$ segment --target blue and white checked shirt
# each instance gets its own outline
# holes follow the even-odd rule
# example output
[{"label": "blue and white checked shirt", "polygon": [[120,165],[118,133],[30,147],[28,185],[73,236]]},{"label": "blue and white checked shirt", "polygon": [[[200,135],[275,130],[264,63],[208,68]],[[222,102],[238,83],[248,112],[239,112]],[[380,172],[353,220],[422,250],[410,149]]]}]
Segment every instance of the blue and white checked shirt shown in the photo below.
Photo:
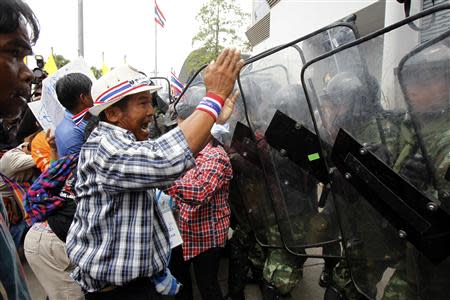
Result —
[{"label": "blue and white checked shirt", "polygon": [[155,201],[155,194],[153,188],[169,184],[176,179],[186,170],[194,165],[195,161],[182,132],[178,127],[154,141],[137,141],[132,133],[122,128],[101,121],[99,126],[94,130],[80,152],[77,181],[75,186],[78,204],[74,219],[67,237],[67,253],[76,267],[71,275],[82,287],[85,291],[92,292],[111,285],[122,285],[136,278],[144,276],[150,277],[164,270],[168,265],[169,241],[167,230],[160,211]]}]

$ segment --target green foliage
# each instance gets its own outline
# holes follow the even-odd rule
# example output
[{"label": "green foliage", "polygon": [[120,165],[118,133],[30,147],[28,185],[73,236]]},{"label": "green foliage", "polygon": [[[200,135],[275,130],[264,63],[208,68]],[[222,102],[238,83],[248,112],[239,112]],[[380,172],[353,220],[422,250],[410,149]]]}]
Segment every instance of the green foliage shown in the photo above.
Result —
[{"label": "green foliage", "polygon": [[187,81],[187,78],[191,77],[193,73],[203,65],[217,58],[218,54],[226,47],[233,47],[239,49],[243,52],[250,50],[249,43],[243,38],[245,30],[249,24],[250,20],[250,14],[243,12],[237,4],[235,0],[210,0],[202,6],[196,17],[200,24],[199,30],[192,40],[193,46],[199,43],[199,48],[190,53],[186,59],[179,77],[183,81]]},{"label": "green foliage", "polygon": [[54,55],[55,62],[58,68],[59,69],[70,62],[70,60],[66,59],[63,55],[59,55],[55,54]]},{"label": "green foliage", "polygon": [[92,72],[96,79],[100,78],[102,75],[101,70],[96,68],[95,66],[91,66],[91,68],[90,68]]},{"label": "green foliage", "polygon": [[191,52],[186,59],[181,70],[179,75],[179,79],[183,82],[187,82],[190,77],[203,65],[208,63],[215,58],[206,48],[200,48]]},{"label": "green foliage", "polygon": [[245,43],[242,37],[250,19],[250,15],[246,13],[237,5],[235,0],[210,0],[202,6],[196,17],[200,24],[199,32],[193,37],[192,42],[194,46],[197,42],[201,44],[201,48],[205,48],[206,57],[202,60],[208,62],[215,59],[223,48],[232,46],[238,49],[245,49]]}]

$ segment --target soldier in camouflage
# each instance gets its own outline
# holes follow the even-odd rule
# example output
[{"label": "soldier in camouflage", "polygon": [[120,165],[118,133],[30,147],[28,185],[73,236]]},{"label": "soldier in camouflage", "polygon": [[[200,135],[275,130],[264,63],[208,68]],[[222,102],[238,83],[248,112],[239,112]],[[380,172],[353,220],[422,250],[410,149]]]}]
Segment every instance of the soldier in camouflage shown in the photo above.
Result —
[{"label": "soldier in camouflage", "polygon": [[[332,284],[326,293],[330,298],[333,292],[339,293],[344,299],[365,299],[352,281],[351,275],[358,276],[357,281],[361,284],[366,284],[363,289],[368,293],[368,297],[375,298],[377,292],[376,283],[380,281],[387,267],[394,267],[401,261],[404,256],[405,243],[397,238],[397,233],[390,228],[383,225],[379,217],[364,213],[369,205],[358,193],[340,178],[335,178],[336,189],[342,191],[337,193],[337,199],[341,198],[341,205],[345,210],[346,217],[352,219],[345,221],[350,225],[346,250],[346,255],[351,258],[356,258],[352,265],[352,275],[346,262],[342,260],[334,270]],[[333,141],[340,128],[346,129],[356,140],[366,144],[366,147],[386,163],[391,165],[396,160],[403,148],[400,135],[403,115],[386,112],[382,110],[379,100],[379,87],[377,81],[369,75],[362,74],[358,75],[352,72],[343,72],[336,75],[328,82],[327,88],[328,100],[324,105],[325,114],[328,118],[329,134]],[[370,236],[370,239],[361,239],[362,236]],[[361,214],[365,214],[362,218],[365,222],[361,222]],[[388,243],[384,242],[391,237]]]},{"label": "soldier in camouflage", "polygon": [[[230,260],[229,295],[230,299],[243,299],[243,284],[237,278],[243,278],[249,267],[243,267],[239,270],[237,262],[243,262],[244,266],[250,262],[253,267],[252,271],[258,270],[264,256],[262,274],[263,280],[262,291],[264,299],[280,299],[288,295],[296,287],[303,277],[303,265],[306,260],[304,256],[291,254],[284,247],[279,228],[281,222],[290,222],[289,226],[293,229],[293,236],[289,239],[305,242],[306,238],[314,239],[307,231],[307,226],[311,227],[312,219],[317,220],[317,184],[304,174],[287,158],[282,156],[268,145],[259,130],[260,123],[256,126],[256,146],[259,157],[256,162],[251,163],[241,155],[236,153],[230,155],[234,170],[235,182],[246,205],[245,209],[239,209],[239,204],[231,205],[237,207],[231,211],[250,212],[247,219],[237,212],[236,219],[241,220],[229,243],[233,254]],[[297,114],[306,114],[310,122],[310,117],[306,107],[302,108],[300,104],[306,105],[306,101],[298,104],[295,100],[299,100],[299,92],[303,93],[301,85],[290,85],[277,92],[276,108],[304,122],[305,118]],[[290,220],[280,220],[273,208],[273,201],[272,197],[279,197],[274,201],[288,206]],[[268,246],[261,249],[254,247],[255,241],[254,234],[262,244]],[[252,258],[248,253],[254,248],[258,254],[263,254]],[[285,103],[291,102],[297,103],[293,108]],[[264,174],[273,177],[265,179]],[[302,249],[299,254],[307,254]],[[232,258],[234,252],[236,259]]]},{"label": "soldier in camouflage", "polygon": [[[443,208],[450,215],[450,181],[446,177],[450,163],[450,94],[449,90],[450,84],[450,37],[444,37],[427,47],[422,47],[419,51],[413,50],[414,55],[409,55],[400,70],[399,78],[413,125],[411,129],[411,134],[414,138],[413,148],[417,150],[412,153],[411,157],[404,165],[404,176]],[[450,257],[438,265],[434,265],[412,246],[408,249],[408,258],[405,265],[405,273],[408,281],[413,283],[416,288],[413,299],[448,299],[450,292]]]},{"label": "soldier in camouflage", "polygon": [[[450,79],[450,60],[449,39],[422,50],[409,58],[400,70],[399,78],[408,108],[408,118],[401,117],[400,122],[394,121],[398,129],[397,141],[392,142],[388,134],[380,144],[385,145],[384,150],[378,146],[369,142],[368,148],[391,165],[395,171],[401,174],[419,189],[423,191],[443,207],[449,213],[449,196],[450,185],[446,176],[450,163],[450,125],[449,121],[450,101],[449,87]],[[386,265],[396,270],[386,286],[382,296],[382,300],[401,299],[447,299],[450,292],[450,258],[436,266],[430,262],[409,243],[402,244],[394,232],[387,232],[379,237],[385,239],[392,238],[392,241],[383,243],[389,245],[398,252],[397,258]],[[349,269],[343,261],[335,270],[334,279],[336,286],[340,287],[345,299],[360,299],[355,286],[351,283]],[[372,119],[366,116],[366,123],[360,125],[360,130],[351,132],[358,141],[370,142],[369,136],[374,136],[375,126],[370,124]],[[352,275],[360,274],[357,269],[363,268],[368,275],[376,277],[366,281],[376,283],[377,279],[384,269],[375,270],[373,262],[367,261],[370,267],[352,264]],[[371,256],[380,250],[380,254],[390,253],[370,246]],[[375,242],[379,233],[371,231],[365,234],[375,234],[370,238]],[[373,287],[374,292],[370,297],[375,298],[375,287]],[[356,224],[359,230],[363,230],[360,224]],[[344,124],[343,128],[353,127]],[[358,264],[364,263],[360,260]],[[379,260],[378,265],[382,266]]]}]

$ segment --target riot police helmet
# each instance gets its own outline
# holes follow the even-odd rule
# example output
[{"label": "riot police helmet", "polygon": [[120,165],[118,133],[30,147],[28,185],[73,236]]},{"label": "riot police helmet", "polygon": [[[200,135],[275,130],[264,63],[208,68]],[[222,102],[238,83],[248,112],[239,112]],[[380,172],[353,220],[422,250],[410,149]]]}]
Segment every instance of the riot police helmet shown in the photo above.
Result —
[{"label": "riot police helmet", "polygon": [[379,94],[379,85],[375,78],[367,74],[367,75],[351,72],[342,72],[335,75],[327,84],[326,90],[329,101],[335,104],[344,105],[349,105],[358,103],[358,102],[367,104],[377,102],[377,98]]},{"label": "riot police helmet", "polygon": [[403,58],[399,67],[399,79],[403,89],[406,94],[405,100],[410,103],[410,108],[416,111],[425,112],[439,111],[450,107],[449,83],[450,83],[450,49],[448,44],[444,41],[419,50],[414,50]]},{"label": "riot police helmet", "polygon": [[279,110],[293,119],[309,128],[312,127],[312,122],[310,113],[309,108],[307,104],[306,97],[302,85],[298,84],[290,84],[277,91],[274,98],[275,98],[274,108]]},{"label": "riot police helmet", "polygon": [[337,73],[328,83],[326,89],[327,96],[323,104],[328,106],[331,105],[332,107],[328,109],[330,114],[339,114],[339,118],[342,120],[362,120],[381,110],[381,105],[379,100],[380,92],[380,88],[376,79],[372,76],[363,72],[346,72]]}]

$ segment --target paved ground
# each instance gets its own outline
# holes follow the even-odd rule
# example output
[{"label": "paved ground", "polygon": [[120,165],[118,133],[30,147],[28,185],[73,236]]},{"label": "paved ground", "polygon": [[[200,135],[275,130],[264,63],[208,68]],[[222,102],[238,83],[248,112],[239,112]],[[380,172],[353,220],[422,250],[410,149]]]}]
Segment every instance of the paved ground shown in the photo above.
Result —
[{"label": "paved ground", "polygon": [[[295,300],[323,300],[324,291],[325,290],[318,285],[318,280],[322,270],[324,260],[311,258],[305,262],[304,269],[304,276],[303,281],[292,291],[290,298],[286,298],[286,300],[290,299]],[[46,293],[27,263],[24,260],[23,264],[25,272],[27,276],[28,283],[32,296],[33,300],[46,300]],[[225,257],[221,262],[219,273],[219,280],[224,295],[227,290],[228,262]],[[256,285],[247,285],[245,292],[246,300],[261,300],[262,296],[258,286]],[[377,300],[381,299],[382,292],[393,272],[393,269],[388,268],[385,272],[383,278],[377,285],[378,291],[378,295]],[[202,300],[197,290],[194,289],[194,300]],[[319,254],[321,253],[320,249],[312,249],[307,252],[313,254]],[[166,296],[167,300],[172,300],[173,298]]]},{"label": "paved ground", "polygon": [[[294,291],[289,299],[302,300],[318,300],[323,298],[324,289],[318,286],[318,280],[322,267],[323,261],[318,259],[308,259],[305,264],[304,275],[304,279]],[[46,296],[45,292],[42,286],[41,286],[27,263],[23,263],[29,286],[31,291],[33,300],[45,300]],[[246,300],[259,300],[262,298],[258,285],[248,285],[245,290]],[[227,267],[227,260],[223,258],[219,275],[219,278],[224,293],[227,289],[227,276],[228,272]],[[195,300],[201,300],[201,299],[196,290],[195,293]]]}]

